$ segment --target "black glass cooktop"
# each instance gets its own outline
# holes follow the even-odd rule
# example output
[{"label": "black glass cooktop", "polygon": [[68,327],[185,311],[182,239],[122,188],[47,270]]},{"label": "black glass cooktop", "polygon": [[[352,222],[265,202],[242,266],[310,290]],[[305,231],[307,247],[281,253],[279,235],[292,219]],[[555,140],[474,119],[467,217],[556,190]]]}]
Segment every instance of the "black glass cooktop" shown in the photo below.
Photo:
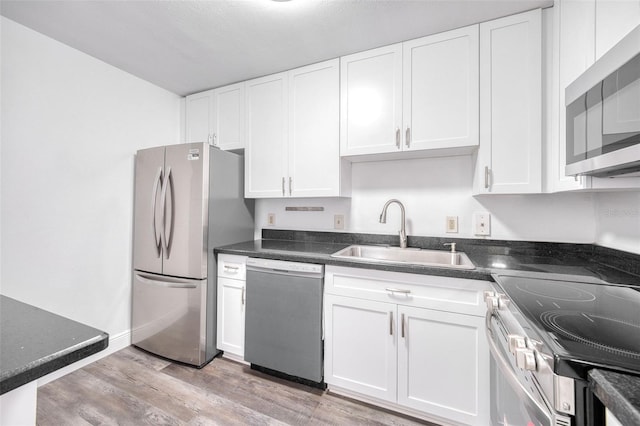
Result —
[{"label": "black glass cooktop", "polygon": [[556,373],[566,375],[566,371],[557,371],[563,368],[583,370],[589,366],[597,366],[640,374],[640,287],[580,282],[576,280],[531,278],[519,276],[500,276],[498,281],[507,296],[527,320],[553,354],[557,362],[554,367]]}]

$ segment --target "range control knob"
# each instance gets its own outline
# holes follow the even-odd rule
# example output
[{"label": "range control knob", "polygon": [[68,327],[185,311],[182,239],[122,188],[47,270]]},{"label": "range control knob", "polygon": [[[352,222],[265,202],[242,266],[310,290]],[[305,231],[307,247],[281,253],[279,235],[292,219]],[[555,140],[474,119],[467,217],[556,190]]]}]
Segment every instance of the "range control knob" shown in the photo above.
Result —
[{"label": "range control knob", "polygon": [[509,349],[510,352],[515,355],[516,351],[519,349],[523,349],[527,347],[525,337],[518,335],[508,335],[508,339]]},{"label": "range control knob", "polygon": [[536,366],[535,351],[531,349],[527,348],[520,348],[516,350],[516,366],[524,370],[536,371]]}]

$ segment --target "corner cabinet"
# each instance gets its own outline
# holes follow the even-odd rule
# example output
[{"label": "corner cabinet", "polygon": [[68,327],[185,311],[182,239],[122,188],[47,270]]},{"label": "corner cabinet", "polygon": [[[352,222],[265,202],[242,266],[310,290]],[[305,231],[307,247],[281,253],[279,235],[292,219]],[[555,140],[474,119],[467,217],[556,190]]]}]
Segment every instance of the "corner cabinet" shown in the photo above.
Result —
[{"label": "corner cabinet", "polygon": [[205,142],[224,150],[234,150],[243,149],[245,144],[244,139],[245,126],[244,119],[244,83],[239,83],[191,95],[186,97],[186,142]]},{"label": "corner cabinet", "polygon": [[224,351],[223,356],[239,361],[244,361],[244,341],[246,294],[246,263],[247,257],[227,254],[219,254],[217,264],[218,271],[217,280],[217,349]]},{"label": "corner cabinet", "polygon": [[480,146],[477,154],[474,181],[474,194],[498,193],[505,194],[540,193],[542,189],[542,63],[541,10],[537,9],[526,13],[514,15],[480,24]]},{"label": "corner cabinet", "polygon": [[252,198],[348,196],[348,165],[341,161],[339,153],[339,60],[337,59],[257,79],[246,82],[246,127],[247,141],[245,153],[245,197]]},{"label": "corner cabinet", "polygon": [[477,147],[478,140],[478,25],[467,27],[347,56],[341,58],[341,155],[347,157],[365,155],[407,152]]},{"label": "corner cabinet", "polygon": [[489,354],[485,336],[483,291],[489,288],[489,284],[481,281],[350,268],[327,266],[325,277],[325,380],[331,391],[379,405],[414,416],[437,422],[477,425],[489,425]]}]

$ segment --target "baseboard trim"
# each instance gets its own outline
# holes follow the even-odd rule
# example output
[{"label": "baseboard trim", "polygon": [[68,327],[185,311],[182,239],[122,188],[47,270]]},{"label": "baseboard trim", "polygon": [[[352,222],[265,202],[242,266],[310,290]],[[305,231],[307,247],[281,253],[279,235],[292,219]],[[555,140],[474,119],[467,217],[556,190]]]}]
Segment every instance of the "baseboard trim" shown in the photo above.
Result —
[{"label": "baseboard trim", "polygon": [[39,387],[48,383],[85,366],[131,345],[131,331],[129,330],[109,337],[109,344],[107,348],[97,353],[46,375],[37,380],[37,386]]}]

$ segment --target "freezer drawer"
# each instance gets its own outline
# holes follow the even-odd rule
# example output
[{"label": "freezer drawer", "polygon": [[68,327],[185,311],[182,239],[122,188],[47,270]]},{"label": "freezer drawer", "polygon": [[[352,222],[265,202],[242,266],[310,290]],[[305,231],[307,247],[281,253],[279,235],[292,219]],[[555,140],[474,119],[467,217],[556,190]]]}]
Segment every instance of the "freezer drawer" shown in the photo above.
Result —
[{"label": "freezer drawer", "polygon": [[142,349],[173,360],[197,366],[201,366],[206,363],[206,322],[207,280],[184,279],[134,271],[133,288],[132,333],[132,344]]}]

